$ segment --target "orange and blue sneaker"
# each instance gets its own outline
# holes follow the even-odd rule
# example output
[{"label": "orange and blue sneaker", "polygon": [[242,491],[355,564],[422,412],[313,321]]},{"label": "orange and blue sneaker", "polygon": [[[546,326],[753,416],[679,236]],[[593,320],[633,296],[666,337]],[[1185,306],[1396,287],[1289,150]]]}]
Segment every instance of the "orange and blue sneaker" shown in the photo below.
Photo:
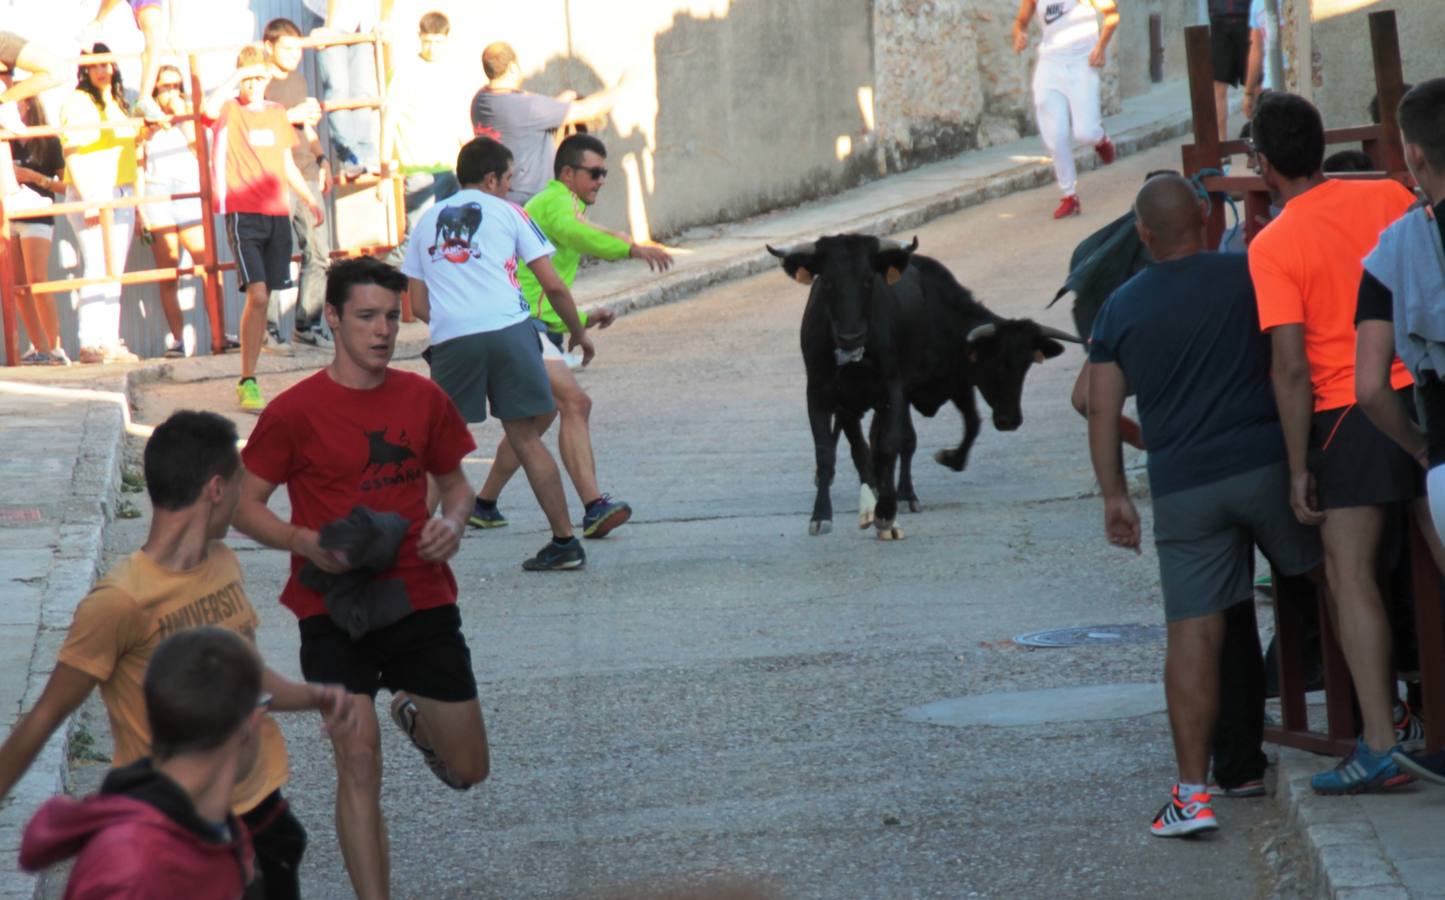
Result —
[{"label": "orange and blue sneaker", "polygon": [[1187,800],[1179,796],[1179,786],[1177,783],[1171,791],[1171,800],[1160,811],[1151,825],[1151,834],[1160,837],[1182,837],[1219,829],[1212,808],[1210,795],[1206,793],[1194,793]]},{"label": "orange and blue sneaker", "polygon": [[1397,745],[1379,753],[1374,752],[1362,739],[1358,739],[1353,751],[1333,769],[1312,776],[1311,785],[1314,791],[1321,794],[1353,794],[1374,790],[1390,789],[1413,781],[1413,776],[1399,768],[1392,757],[1393,752],[1402,749]]}]

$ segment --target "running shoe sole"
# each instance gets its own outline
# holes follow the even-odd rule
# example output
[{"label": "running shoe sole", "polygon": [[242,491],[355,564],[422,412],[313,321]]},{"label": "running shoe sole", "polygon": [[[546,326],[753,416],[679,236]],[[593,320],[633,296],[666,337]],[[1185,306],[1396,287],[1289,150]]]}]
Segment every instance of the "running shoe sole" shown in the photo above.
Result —
[{"label": "running shoe sole", "polygon": [[1218,830],[1219,826],[1216,820],[1212,818],[1206,819],[1196,819],[1180,820],[1162,827],[1151,826],[1150,833],[1157,837],[1185,837],[1205,832]]},{"label": "running shoe sole", "polygon": [[453,777],[433,750],[421,744],[414,736],[415,707],[410,698],[404,693],[398,692],[393,698],[390,710],[393,721],[422,756],[425,763],[435,776],[446,785],[454,790],[467,791],[472,785],[459,782]]},{"label": "running shoe sole", "polygon": [[468,521],[470,526],[476,528],[498,528],[507,526],[509,522],[505,517],[501,517],[494,519],[484,519],[472,514]]},{"label": "running shoe sole", "polygon": [[624,524],[630,519],[632,512],[631,508],[625,504],[619,504],[613,511],[583,529],[583,538],[598,539],[607,536],[610,532]]},{"label": "running shoe sole", "polygon": [[1208,786],[1209,793],[1214,797],[1224,797],[1238,799],[1260,797],[1266,795],[1266,789],[1263,781],[1252,781],[1235,787],[1227,788],[1214,783]]}]

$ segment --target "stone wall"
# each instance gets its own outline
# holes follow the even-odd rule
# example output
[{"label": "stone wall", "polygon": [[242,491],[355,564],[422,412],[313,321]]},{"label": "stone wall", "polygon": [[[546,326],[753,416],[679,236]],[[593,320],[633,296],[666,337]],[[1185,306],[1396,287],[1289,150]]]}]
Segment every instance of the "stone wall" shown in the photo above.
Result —
[{"label": "stone wall", "polygon": [[1370,47],[1368,15],[1373,12],[1393,9],[1396,13],[1405,82],[1412,83],[1445,74],[1441,51],[1445,43],[1445,3],[1440,0],[1380,0],[1363,4],[1356,0],[1314,0],[1312,7],[1313,25],[1311,39],[1316,67],[1313,97],[1328,127],[1341,127],[1368,123],[1367,106],[1375,91],[1373,64]]}]

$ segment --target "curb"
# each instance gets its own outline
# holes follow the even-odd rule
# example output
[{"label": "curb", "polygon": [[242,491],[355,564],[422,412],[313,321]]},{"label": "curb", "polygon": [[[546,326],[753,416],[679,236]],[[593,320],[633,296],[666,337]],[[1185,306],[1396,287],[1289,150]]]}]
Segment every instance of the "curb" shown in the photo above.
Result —
[{"label": "curb", "polygon": [[1310,895],[1340,900],[1410,900],[1411,895],[1395,866],[1391,863],[1370,819],[1356,798],[1349,796],[1322,796],[1314,793],[1309,784],[1309,777],[1327,765],[1327,758],[1288,748],[1280,748],[1277,778],[1277,799],[1284,807],[1287,822],[1300,837],[1306,850],[1310,870],[1307,882]]},{"label": "curb", "polygon": [[[1047,185],[1054,179],[1050,164],[1032,161],[979,179],[929,198],[838,223],[835,232],[859,232],[883,235],[893,234],[1006,195]],[[664,277],[643,288],[630,288],[599,297],[585,305],[589,308],[605,307],[620,316],[631,312],[675,302],[714,286],[774,269],[778,262],[761,246],[756,252],[689,272]],[[1188,133],[1192,124],[1188,114],[1181,114],[1128,130],[1113,139],[1120,159],[1134,155]],[[1076,164],[1081,173],[1101,166],[1091,148],[1076,151]],[[773,241],[779,245],[814,240],[817,234],[799,234]]]},{"label": "curb", "polygon": [[[105,528],[115,513],[115,501],[119,485],[123,414],[114,404],[88,400],[72,476],[72,489],[65,505],[42,596],[40,615],[26,676],[27,684],[21,708],[26,711],[34,706],[50,674],[78,602],[86,595],[99,573]],[[64,790],[68,775],[67,754],[71,723],[68,719],[50,738],[0,810],[0,847],[14,859],[24,827],[37,807],[53,795]],[[35,897],[43,877],[24,873],[17,866],[0,871],[0,899]],[[122,377],[123,388],[129,396],[129,375]]]}]

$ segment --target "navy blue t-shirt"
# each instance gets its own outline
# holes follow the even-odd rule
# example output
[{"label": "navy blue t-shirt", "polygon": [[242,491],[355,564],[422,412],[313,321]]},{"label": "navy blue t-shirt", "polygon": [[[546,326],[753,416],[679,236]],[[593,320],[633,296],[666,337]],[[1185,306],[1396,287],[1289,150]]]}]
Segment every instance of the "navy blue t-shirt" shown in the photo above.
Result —
[{"label": "navy blue t-shirt", "polygon": [[1207,484],[1285,459],[1285,450],[1270,378],[1269,337],[1261,332],[1246,255],[1223,253],[1204,253],[1156,264],[1136,275],[1107,300],[1095,321],[1089,353],[1091,363],[1116,363],[1123,372],[1130,390],[1137,398],[1152,493],[1157,496]]}]

